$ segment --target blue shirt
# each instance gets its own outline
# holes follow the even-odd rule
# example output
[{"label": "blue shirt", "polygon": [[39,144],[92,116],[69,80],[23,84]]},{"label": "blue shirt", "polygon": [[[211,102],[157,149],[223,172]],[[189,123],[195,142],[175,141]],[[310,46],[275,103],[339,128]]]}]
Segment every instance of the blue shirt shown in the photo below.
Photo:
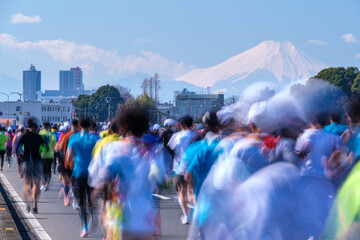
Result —
[{"label": "blue shirt", "polygon": [[92,158],[92,151],[97,141],[97,138],[93,135],[88,133],[90,132],[87,131],[83,131],[72,134],[69,140],[68,149],[68,151],[71,147],[73,149],[74,157],[74,165],[72,177],[73,176],[76,178],[88,177],[88,169],[90,162]]},{"label": "blue shirt", "polygon": [[335,123],[330,124],[323,128],[323,132],[334,134],[340,136],[342,135],[344,131],[348,129],[348,126],[346,125],[341,124],[337,123],[333,122]]}]

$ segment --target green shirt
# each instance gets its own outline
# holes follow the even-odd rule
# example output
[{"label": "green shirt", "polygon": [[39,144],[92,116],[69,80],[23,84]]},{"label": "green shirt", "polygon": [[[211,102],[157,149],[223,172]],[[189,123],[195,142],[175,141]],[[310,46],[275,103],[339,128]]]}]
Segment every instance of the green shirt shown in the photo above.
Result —
[{"label": "green shirt", "polygon": [[7,138],[8,137],[4,135],[3,132],[0,132],[0,151],[7,149],[5,147],[5,143]]},{"label": "green shirt", "polygon": [[41,157],[44,159],[53,159],[54,157],[54,148],[57,142],[56,137],[48,130],[44,129],[39,132],[40,137],[41,136],[42,136],[45,142],[45,145],[47,145],[46,150],[45,148],[42,152],[41,150]]}]

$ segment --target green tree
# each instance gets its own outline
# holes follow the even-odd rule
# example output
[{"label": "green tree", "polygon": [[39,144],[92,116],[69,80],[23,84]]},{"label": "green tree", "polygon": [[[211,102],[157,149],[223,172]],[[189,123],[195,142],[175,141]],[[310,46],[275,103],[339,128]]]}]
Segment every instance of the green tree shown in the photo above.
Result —
[{"label": "green tree", "polygon": [[354,80],[354,82],[351,88],[352,93],[355,95],[359,96],[360,94],[360,72]]},{"label": "green tree", "polygon": [[318,78],[326,81],[336,86],[346,94],[351,96],[352,89],[351,89],[354,82],[354,80],[359,73],[359,69],[356,67],[349,67],[345,69],[344,67],[339,67],[335,68],[331,67],[331,68],[324,69],[317,74],[314,78]]},{"label": "green tree", "polygon": [[127,101],[125,105],[130,108],[138,108],[142,111],[146,112],[148,115],[150,122],[156,122],[157,107],[156,104],[155,99],[154,99],[150,97],[145,93],[145,94],[139,96],[135,99],[136,98],[131,98],[131,99]]},{"label": "green tree", "polygon": [[91,117],[92,119],[92,116],[89,116],[91,107],[90,106],[90,95],[79,95],[73,102],[75,109],[76,116],[80,118],[83,117]]},{"label": "green tree", "polygon": [[311,115],[315,112],[320,111],[330,111],[334,108],[341,106],[343,106],[347,99],[346,95],[336,86],[328,82],[324,82],[316,78],[311,78],[307,80],[306,84],[296,84],[292,86],[290,90],[290,94],[298,101],[302,107],[304,116],[308,120]]},{"label": "green tree", "polygon": [[90,96],[90,104],[92,112],[92,117],[96,120],[100,121],[104,121],[115,116],[115,114],[119,105],[120,104],[124,104],[125,102],[123,98],[121,96],[118,89],[116,87],[108,85],[107,85],[100,87],[95,93]]}]

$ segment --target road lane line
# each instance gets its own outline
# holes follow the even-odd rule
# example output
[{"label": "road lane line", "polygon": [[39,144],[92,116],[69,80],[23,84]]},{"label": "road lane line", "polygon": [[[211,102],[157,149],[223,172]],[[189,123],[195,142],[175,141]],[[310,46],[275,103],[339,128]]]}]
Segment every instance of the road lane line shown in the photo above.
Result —
[{"label": "road lane line", "polygon": [[166,200],[170,200],[171,198],[158,194],[152,194],[153,196]]},{"label": "road lane line", "polygon": [[0,177],[2,182],[4,183],[5,187],[7,190],[11,195],[12,199],[22,212],[27,220],[31,225],[36,234],[38,235],[39,239],[46,240],[51,240],[51,238],[44,229],[33,214],[25,212],[24,209],[26,208],[26,204],[25,203],[17,193],[12,186],[3,173],[0,173]]}]

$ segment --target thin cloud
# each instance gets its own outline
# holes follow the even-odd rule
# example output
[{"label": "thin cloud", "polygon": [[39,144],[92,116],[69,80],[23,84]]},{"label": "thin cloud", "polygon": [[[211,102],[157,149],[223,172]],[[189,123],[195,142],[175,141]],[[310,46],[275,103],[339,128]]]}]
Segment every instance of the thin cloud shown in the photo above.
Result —
[{"label": "thin cloud", "polygon": [[19,13],[18,14],[12,15],[9,22],[12,24],[29,23],[40,23],[41,21],[41,20],[40,16],[37,15],[32,17],[23,15],[24,14]]},{"label": "thin cloud", "polygon": [[347,43],[351,43],[358,44],[359,42],[353,34],[349,33],[350,34],[346,34],[342,35],[342,39]]},{"label": "thin cloud", "polygon": [[306,44],[311,45],[315,45],[324,46],[328,44],[328,43],[322,40],[310,39],[312,40],[308,40],[306,43]]},{"label": "thin cloud", "polygon": [[356,59],[360,58],[360,53],[357,53],[355,56]]},{"label": "thin cloud", "polygon": [[137,39],[132,42],[134,45],[138,45],[148,43],[154,43],[155,41],[149,38],[147,39],[139,38]]},{"label": "thin cloud", "polygon": [[175,77],[179,76],[193,69],[193,66],[187,66],[182,62],[178,62],[167,59],[159,54],[148,51],[143,51],[136,55],[119,56],[116,50],[105,50],[86,44],[78,44],[74,42],[62,40],[41,40],[36,42],[26,41],[21,42],[12,35],[5,33],[0,33],[0,45],[17,49],[23,52],[30,50],[40,51],[44,52],[55,60],[72,65],[78,65],[85,66],[90,71],[100,67],[106,70],[108,74],[112,74],[116,75],[127,74],[137,72],[142,72],[146,74],[152,74],[155,72],[165,75]]}]

